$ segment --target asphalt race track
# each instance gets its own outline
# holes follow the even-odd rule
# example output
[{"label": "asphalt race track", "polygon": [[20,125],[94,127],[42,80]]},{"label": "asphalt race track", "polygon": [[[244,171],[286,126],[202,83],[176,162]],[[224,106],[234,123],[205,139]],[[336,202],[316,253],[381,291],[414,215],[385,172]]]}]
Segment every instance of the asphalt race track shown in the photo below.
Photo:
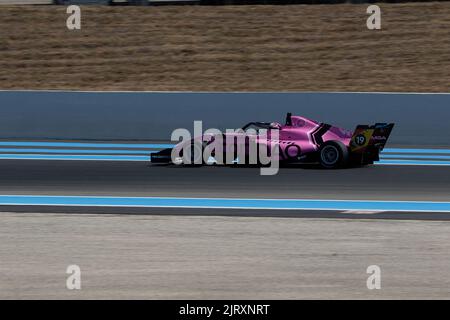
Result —
[{"label": "asphalt race track", "polygon": [[[278,174],[273,176],[261,176],[259,168],[206,166],[198,167],[152,165],[146,162],[120,161],[83,161],[1,160],[0,187],[0,195],[100,196],[119,197],[151,197],[257,199],[299,199],[367,201],[371,200],[392,201],[417,201],[448,202],[450,198],[450,167],[432,166],[374,166],[336,170],[325,170],[312,166],[290,167],[281,168]],[[358,210],[338,210],[334,212],[327,210],[278,210],[262,209],[258,210],[228,209],[217,208],[213,210],[202,208],[133,208],[129,206],[117,207],[81,207],[65,205],[63,209],[55,205],[37,207],[30,204],[25,206],[6,205],[0,207],[2,211],[29,212],[36,212],[121,213],[204,215],[280,216],[293,217],[351,217],[405,219],[426,219],[449,220],[450,216],[449,212],[391,212],[387,209],[373,212],[358,212]]]},{"label": "asphalt race track", "polygon": [[[2,221],[0,225],[0,298],[9,299],[315,299],[372,299],[403,298],[408,299],[449,298],[449,227],[450,213],[433,211],[345,210],[299,210],[179,207],[87,206],[71,206],[70,201],[137,201],[140,196],[146,201],[170,201],[190,200],[201,197],[200,202],[210,203],[213,197],[237,202],[246,199],[258,203],[278,200],[283,204],[300,199],[331,203],[338,198],[348,200],[348,205],[365,203],[372,200],[385,201],[385,206],[394,206],[403,200],[414,207],[418,200],[429,206],[450,201],[450,166],[418,165],[376,165],[364,168],[324,170],[311,166],[281,168],[276,176],[261,176],[258,168],[207,166],[199,167],[169,166],[152,165],[145,161],[12,160],[2,159],[0,163],[0,213]],[[82,272],[82,290],[66,290],[66,267],[77,264]],[[382,290],[367,290],[367,267],[376,264],[382,271]],[[39,201],[57,201],[51,205],[33,205]],[[15,200],[15,205],[5,204]]]}]

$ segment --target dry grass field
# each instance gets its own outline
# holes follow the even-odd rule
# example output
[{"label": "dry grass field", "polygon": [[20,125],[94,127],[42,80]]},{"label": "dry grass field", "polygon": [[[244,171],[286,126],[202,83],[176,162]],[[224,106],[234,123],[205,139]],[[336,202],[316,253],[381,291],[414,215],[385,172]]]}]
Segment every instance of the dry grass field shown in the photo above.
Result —
[{"label": "dry grass field", "polygon": [[65,25],[67,15],[63,6],[0,6],[0,89],[70,89],[93,90],[164,90],[221,91],[390,91],[450,92],[450,3],[425,2],[408,4],[380,4],[382,11],[382,30],[369,31],[366,27],[366,5],[221,6],[217,7],[190,6],[128,7],[82,6],[82,30],[69,31]]}]

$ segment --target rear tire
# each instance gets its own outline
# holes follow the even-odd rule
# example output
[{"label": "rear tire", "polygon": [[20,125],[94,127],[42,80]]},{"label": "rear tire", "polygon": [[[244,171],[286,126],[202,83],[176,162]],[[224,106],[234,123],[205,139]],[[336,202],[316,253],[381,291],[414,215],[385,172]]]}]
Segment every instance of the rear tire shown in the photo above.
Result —
[{"label": "rear tire", "polygon": [[327,141],[320,147],[319,152],[319,159],[320,165],[324,168],[330,169],[334,169],[343,167],[347,165],[349,160],[349,152],[347,147],[342,142],[338,141]]}]

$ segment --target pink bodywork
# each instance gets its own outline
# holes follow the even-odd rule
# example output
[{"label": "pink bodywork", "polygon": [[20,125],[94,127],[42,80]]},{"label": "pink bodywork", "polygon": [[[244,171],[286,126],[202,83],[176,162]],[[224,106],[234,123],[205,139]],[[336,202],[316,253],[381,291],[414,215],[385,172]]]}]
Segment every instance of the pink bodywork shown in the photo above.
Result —
[{"label": "pink bodywork", "polygon": [[[322,143],[330,140],[341,141],[344,145],[349,146],[353,133],[347,130],[321,123],[299,116],[291,116],[291,125],[282,125],[278,123],[271,123],[271,126],[279,128],[279,140],[272,140],[270,135],[262,137],[261,136],[241,133],[224,134],[224,137],[230,137],[230,135],[236,137],[240,136],[242,141],[244,141],[243,136],[256,140],[259,145],[265,145],[269,147],[278,144],[280,152],[280,160],[296,159],[313,152],[317,152]],[[203,135],[203,136],[192,139],[200,142],[214,140],[214,135]],[[186,141],[178,144],[173,148],[178,151],[188,144],[192,144],[192,141]],[[229,149],[228,145],[224,146]],[[236,146],[231,146],[235,148]]]}]

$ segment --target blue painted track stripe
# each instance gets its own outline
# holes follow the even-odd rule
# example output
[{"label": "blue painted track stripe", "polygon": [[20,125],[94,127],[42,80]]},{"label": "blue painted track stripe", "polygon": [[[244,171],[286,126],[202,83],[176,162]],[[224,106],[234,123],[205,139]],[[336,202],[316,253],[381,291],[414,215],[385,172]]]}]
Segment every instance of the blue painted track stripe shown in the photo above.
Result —
[{"label": "blue painted track stripe", "polygon": [[6,159],[29,160],[85,160],[116,161],[150,161],[150,156],[132,156],[108,155],[53,155],[31,154],[0,154],[0,159]]},{"label": "blue painted track stripe", "polygon": [[439,160],[450,160],[450,154],[449,156],[443,155],[413,155],[407,154],[409,155],[404,154],[400,154],[396,155],[392,154],[383,154],[379,156],[382,159],[420,159]]},{"label": "blue painted track stripe", "polygon": [[384,159],[386,160],[381,160],[377,162],[375,162],[375,164],[380,165],[426,165],[445,166],[450,166],[450,161],[437,161],[417,160],[418,161],[412,160],[402,160],[388,159]]},{"label": "blue painted track stripe", "polygon": [[149,155],[151,151],[147,150],[122,150],[114,149],[116,150],[94,149],[51,149],[29,148],[0,148],[0,152],[5,153],[15,153],[19,154],[22,153],[47,153],[70,154],[74,155],[81,154],[132,154]]},{"label": "blue painted track stripe", "polygon": [[[0,154],[0,159],[35,160],[82,160],[105,161],[150,161],[149,155],[151,151],[147,150],[134,150],[118,149],[116,148],[141,149],[160,149],[173,147],[173,144],[151,144],[109,143],[62,142],[41,142],[19,141],[0,141],[0,146],[8,146],[12,148],[0,148],[0,152],[4,152],[4,154]],[[381,160],[375,164],[380,165],[423,165],[450,166],[450,160],[450,149],[416,149],[386,148],[381,155]],[[65,147],[71,147],[92,148],[90,149],[62,149]],[[53,147],[56,149],[40,148],[31,148],[36,146],[45,147]],[[30,147],[28,148],[19,148],[21,147]]]},{"label": "blue painted track stripe", "polygon": [[[18,155],[25,154],[61,154],[80,155],[78,154],[106,155],[110,154],[113,155],[117,154],[130,155],[148,155],[153,151],[147,150],[108,150],[100,149],[96,150],[90,149],[54,149],[26,148],[0,148],[0,153],[8,153],[9,155],[18,154]],[[379,157],[382,159],[417,159],[440,160],[450,160],[450,156],[442,155],[420,155],[400,154],[396,155],[392,154],[383,154]]]},{"label": "blue painted track stripe", "polygon": [[422,154],[426,153],[433,154],[450,154],[450,149],[412,149],[394,148],[387,148],[382,151],[383,154],[390,153],[403,153]]},{"label": "blue painted track stripe", "polygon": [[0,141],[0,146],[7,146],[30,147],[76,147],[99,148],[137,148],[158,149],[169,148],[173,147],[173,144],[146,144],[114,143],[99,143],[59,142],[32,142],[16,141],[18,142],[10,141]]},{"label": "blue painted track stripe", "polygon": [[329,200],[289,199],[244,199],[228,198],[224,199],[214,198],[170,198],[148,197],[108,197],[80,196],[38,196],[16,195],[0,195],[0,205],[19,205],[56,206],[103,206],[126,207],[168,207],[201,208],[244,209],[264,209],[287,210],[360,210],[383,211],[401,211],[450,212],[450,202],[403,201]]}]

